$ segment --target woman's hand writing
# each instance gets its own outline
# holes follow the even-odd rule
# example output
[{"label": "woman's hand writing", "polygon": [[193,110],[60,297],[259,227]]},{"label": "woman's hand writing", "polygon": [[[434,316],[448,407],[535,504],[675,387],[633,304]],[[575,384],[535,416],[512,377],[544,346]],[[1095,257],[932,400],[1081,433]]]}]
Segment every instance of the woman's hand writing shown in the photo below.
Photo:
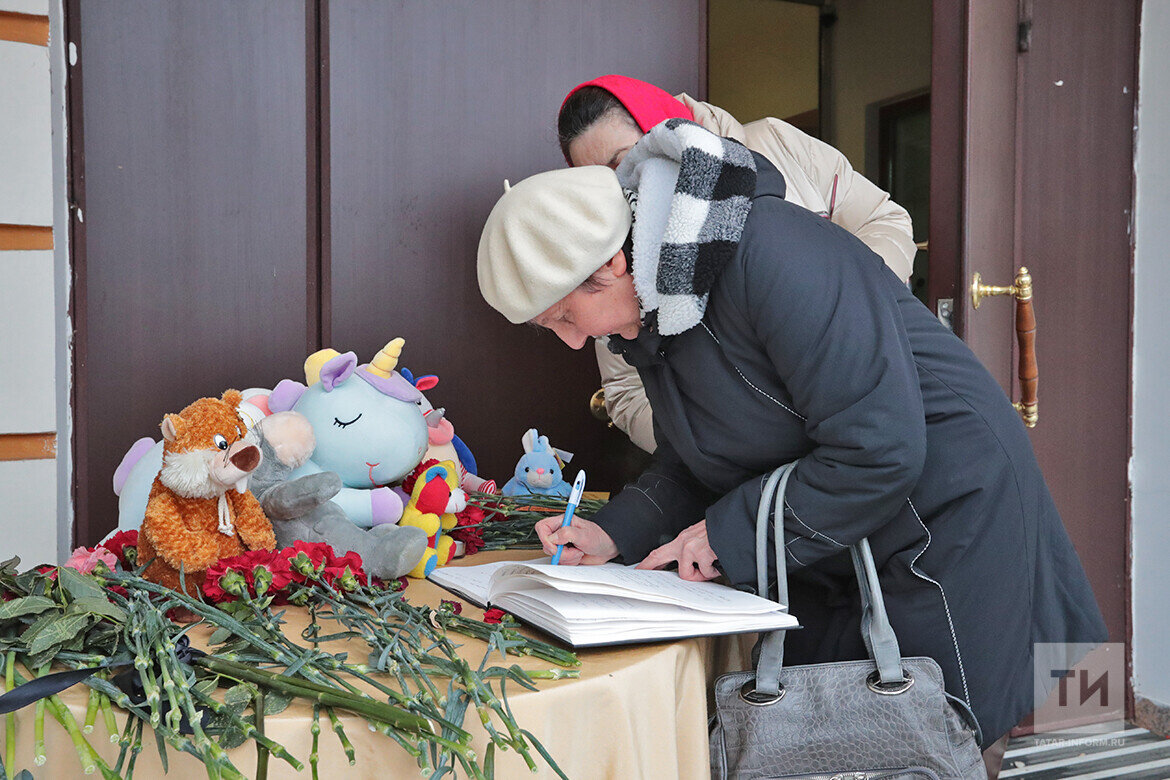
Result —
[{"label": "woman's hand writing", "polygon": [[643,569],[659,569],[677,560],[679,576],[684,580],[697,581],[713,580],[721,575],[714,565],[717,557],[709,543],[704,519],[681,532],[674,540],[653,550],[636,568]]},{"label": "woman's hand writing", "polygon": [[611,538],[600,526],[588,520],[578,517],[574,517],[569,527],[561,528],[563,519],[560,515],[542,519],[534,527],[546,553],[550,555],[554,554],[558,545],[566,544],[559,562],[563,565],[588,565],[605,563],[618,555],[618,550]]}]

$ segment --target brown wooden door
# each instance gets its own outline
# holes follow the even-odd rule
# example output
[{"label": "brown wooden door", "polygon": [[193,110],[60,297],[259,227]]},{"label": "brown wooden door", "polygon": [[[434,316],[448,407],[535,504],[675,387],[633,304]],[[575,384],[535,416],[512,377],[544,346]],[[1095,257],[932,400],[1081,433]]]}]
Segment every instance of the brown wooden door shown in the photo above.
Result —
[{"label": "brown wooden door", "polygon": [[977,311],[971,305],[969,287],[975,271],[989,284],[1009,285],[1021,265],[1033,275],[1040,375],[1039,422],[1030,435],[1055,501],[1088,573],[1114,643],[1127,641],[1129,620],[1127,560],[1131,289],[1131,207],[1138,0],[935,0],[935,20],[931,253],[932,298],[954,298],[956,328],[1007,390],[1018,400],[1012,302],[1008,297],[985,299]]},{"label": "brown wooden door", "polygon": [[77,63],[70,70],[70,131],[73,189],[74,451],[77,543],[94,544],[117,524],[117,500],[111,487],[113,471],[132,442],[143,436],[158,437],[161,417],[204,395],[218,395],[226,388],[269,384],[303,362],[310,329],[307,211],[312,192],[306,185],[306,46],[306,4],[279,0],[161,3],[154,0],[120,0],[97,3],[72,2],[68,8],[69,42],[77,48]]},{"label": "brown wooden door", "polygon": [[331,0],[161,3],[148,0],[70,1],[66,20],[80,59],[70,74],[70,122],[75,206],[74,243],[76,540],[92,545],[118,522],[111,476],[130,444],[141,436],[157,436],[161,415],[229,387],[272,386],[284,377],[299,378],[305,355],[325,345],[355,351],[366,361],[392,336],[408,339],[402,365],[443,380],[429,396],[448,413],[480,462],[480,473],[504,483],[512,474],[526,428],[536,426],[558,446],[576,453],[593,490],[617,490],[642,458],[625,436],[590,417],[587,402],[600,381],[592,350],[572,353],[550,335],[510,326],[480,299],[474,270],[479,231],[505,180],[564,165],[556,143],[555,114],[565,93],[579,82],[613,71],[641,77],[675,92],[702,93],[703,0],[392,3]]},{"label": "brown wooden door", "polygon": [[701,78],[700,44],[703,18],[698,0],[492,3],[463,0],[443,3],[330,3],[329,12],[331,239],[329,338],[337,348],[368,356],[393,335],[407,339],[402,363],[416,373],[438,374],[441,382],[428,398],[447,409],[458,433],[474,451],[482,474],[504,482],[512,476],[525,429],[536,426],[554,445],[576,452],[569,474],[579,465],[589,471],[591,489],[615,491],[632,475],[638,452],[617,429],[609,429],[589,415],[588,400],[601,383],[592,346],[574,354],[550,334],[511,326],[481,300],[476,279],[476,251],[481,228],[504,183],[565,165],[555,139],[555,114],[566,92],[580,82],[610,72],[643,78],[672,91],[696,94]]}]

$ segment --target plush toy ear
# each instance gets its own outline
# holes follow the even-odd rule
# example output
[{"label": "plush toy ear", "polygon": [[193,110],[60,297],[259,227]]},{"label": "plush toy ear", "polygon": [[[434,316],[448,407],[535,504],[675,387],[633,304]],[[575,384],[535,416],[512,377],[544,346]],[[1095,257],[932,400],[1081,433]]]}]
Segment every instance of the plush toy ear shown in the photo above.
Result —
[{"label": "plush toy ear", "polygon": [[415,378],[412,372],[408,369],[404,367],[399,367],[398,372],[409,382],[413,385],[415,382]]},{"label": "plush toy ear", "polygon": [[330,348],[326,348],[313,353],[305,359],[304,368],[307,385],[311,386],[319,381],[321,368],[327,362],[340,354],[335,350]]},{"label": "plush toy ear", "polygon": [[525,432],[522,438],[522,442],[523,448],[526,454],[532,454],[537,443],[537,438],[538,434],[536,429],[532,428]]},{"label": "plush toy ear", "polygon": [[177,439],[185,424],[183,420],[180,416],[173,414],[167,414],[164,418],[160,426],[161,433],[166,441],[173,442]]},{"label": "plush toy ear", "polygon": [[330,392],[352,375],[357,364],[357,356],[351,351],[332,358],[320,368],[320,382],[326,392]]},{"label": "plush toy ear", "polygon": [[436,465],[428,468],[424,475],[424,481],[428,482],[437,477],[445,480],[448,476],[448,469],[441,465]]},{"label": "plush toy ear", "polygon": [[418,390],[422,391],[426,391],[433,388],[438,384],[439,380],[438,376],[434,375],[419,376],[414,383]]},{"label": "plush toy ear", "polygon": [[240,391],[233,389],[226,389],[220,398],[233,409],[238,408],[243,399],[242,393]]},{"label": "plush toy ear", "polygon": [[272,413],[291,410],[296,403],[306,390],[305,385],[290,379],[284,379],[274,388],[268,399],[268,408]]},{"label": "plush toy ear", "polygon": [[536,452],[550,452],[550,444],[547,436],[540,436],[536,448]]}]

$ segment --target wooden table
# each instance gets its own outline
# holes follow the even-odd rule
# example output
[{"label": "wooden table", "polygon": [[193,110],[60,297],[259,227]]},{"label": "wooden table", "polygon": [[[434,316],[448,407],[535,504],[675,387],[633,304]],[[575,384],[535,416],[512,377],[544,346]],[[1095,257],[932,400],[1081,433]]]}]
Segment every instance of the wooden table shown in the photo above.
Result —
[{"label": "wooden table", "polygon": [[[708,778],[707,693],[714,676],[729,670],[746,668],[752,635],[582,650],[580,679],[538,682],[539,691],[531,692],[509,684],[509,701],[519,725],[535,733],[571,779],[609,778]],[[356,749],[357,765],[350,767],[325,718],[320,739],[320,774],[321,778],[392,778],[420,776],[415,762],[390,739],[370,731],[361,717],[342,715],[346,731]],[[289,765],[272,757],[269,762],[269,777],[309,777],[311,707],[296,702],[279,715],[265,717],[265,732],[307,765],[299,776]],[[29,767],[37,778],[83,777],[74,749],[64,729],[47,715],[45,733],[49,761],[44,767]],[[538,757],[539,773],[531,774],[517,754],[496,752],[496,777],[506,779],[524,777],[552,778],[556,776]],[[19,712],[17,731],[17,766],[31,765],[33,750],[33,706]],[[164,775],[153,740],[148,732],[134,772],[137,778],[159,778]],[[428,581],[412,581],[405,594],[412,603],[437,606],[441,599],[454,597]],[[171,750],[168,778],[207,777],[202,765],[191,756]],[[80,723],[84,719],[89,689],[81,684],[61,695]],[[99,717],[89,742],[112,764],[117,754]],[[234,764],[250,777],[255,769],[254,742],[229,751]],[[486,649],[485,642],[454,634],[462,655],[478,663]],[[514,552],[481,553],[454,563],[469,565],[534,555]],[[297,637],[308,622],[307,611],[290,606],[286,615],[289,636]],[[363,658],[369,649],[362,642],[337,642],[326,646],[333,652],[348,650],[353,658]],[[481,756],[487,740],[473,711],[462,725],[476,735],[476,750]],[[547,669],[552,665],[539,659],[509,657],[508,664],[517,663],[526,669]],[[204,647],[209,631],[193,630],[193,642]],[[483,612],[465,601],[463,614],[479,619]]]}]

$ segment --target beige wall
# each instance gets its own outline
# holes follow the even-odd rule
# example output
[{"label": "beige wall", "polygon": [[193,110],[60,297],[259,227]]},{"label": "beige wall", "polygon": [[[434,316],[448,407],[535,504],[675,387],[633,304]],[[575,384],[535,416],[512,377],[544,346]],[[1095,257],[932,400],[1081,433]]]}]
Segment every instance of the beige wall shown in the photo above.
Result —
[{"label": "beige wall", "polygon": [[50,55],[63,52],[60,41],[49,42],[49,0],[0,0],[0,78],[0,280],[0,452],[0,560],[18,554],[25,565],[59,561],[59,537],[63,522],[68,531],[68,518],[60,514],[60,463],[57,459],[61,381],[58,318],[64,307],[57,290],[59,269],[55,257],[54,147],[53,117],[56,106],[51,84]]},{"label": "beige wall", "polygon": [[833,94],[825,99],[832,105],[835,129],[833,142],[859,171],[866,171],[866,109],[870,104],[929,87],[931,50],[931,0],[835,0],[838,21],[831,29]]},{"label": "beige wall", "polygon": [[743,123],[768,116],[784,118],[818,108],[818,91],[819,11],[816,7],[775,0],[709,0],[708,101],[725,109]]}]

